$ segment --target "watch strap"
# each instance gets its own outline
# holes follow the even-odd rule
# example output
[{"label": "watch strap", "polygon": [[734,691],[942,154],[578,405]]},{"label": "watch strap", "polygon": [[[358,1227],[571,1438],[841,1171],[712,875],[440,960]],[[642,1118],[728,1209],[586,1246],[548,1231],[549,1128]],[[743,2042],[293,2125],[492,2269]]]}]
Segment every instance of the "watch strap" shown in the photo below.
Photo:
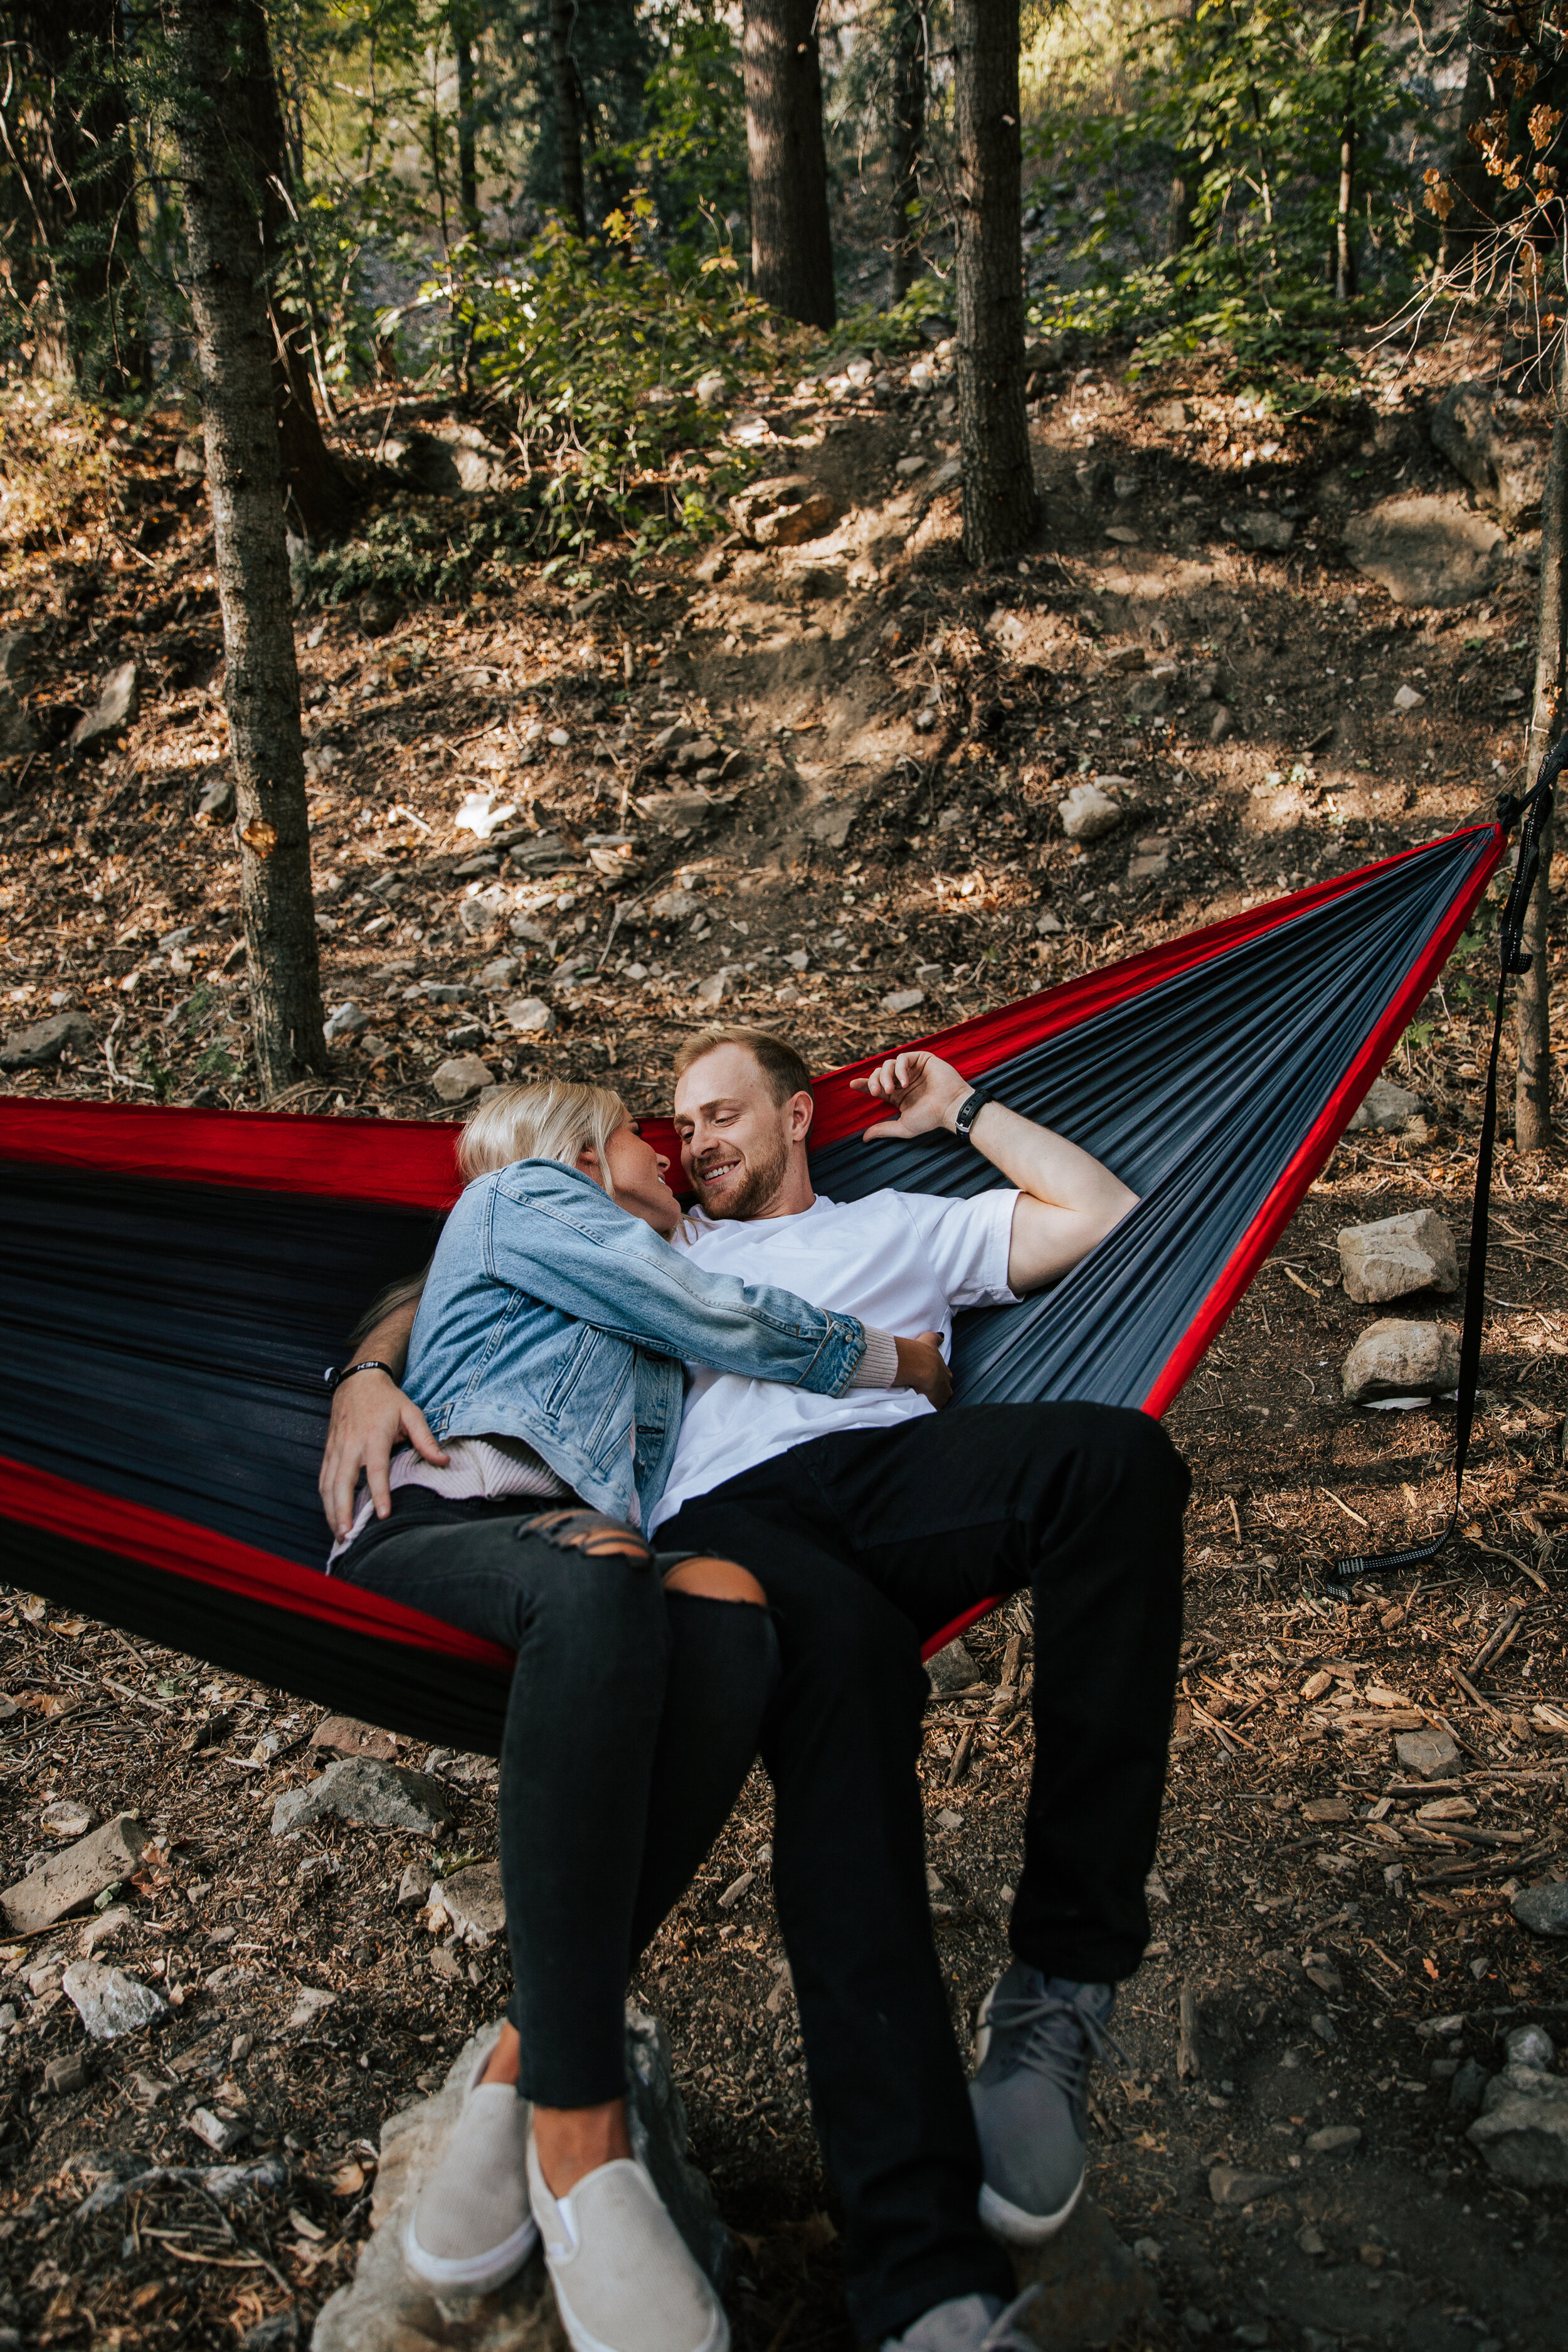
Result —
[{"label": "watch strap", "polygon": [[333,1367],[327,1370],[323,1376],[325,1384],[330,1392],[334,1392],[342,1382],[356,1373],[370,1370],[380,1370],[395,1379],[390,1366],[377,1360],[362,1360],[342,1370]]},{"label": "watch strap", "polygon": [[986,1103],[995,1098],[985,1087],[976,1086],[957,1109],[954,1120],[954,1133],[958,1139],[967,1142],[972,1139],[971,1131],[980,1108]]}]

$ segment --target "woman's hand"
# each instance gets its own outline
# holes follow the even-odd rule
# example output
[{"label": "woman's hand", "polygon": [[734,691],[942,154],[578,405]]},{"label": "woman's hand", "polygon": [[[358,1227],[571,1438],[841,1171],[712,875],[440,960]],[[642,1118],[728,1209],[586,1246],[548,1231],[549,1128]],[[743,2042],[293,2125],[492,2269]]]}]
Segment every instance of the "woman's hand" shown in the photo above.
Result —
[{"label": "woman's hand", "polygon": [[372,1370],[342,1382],[334,1392],[328,1438],[318,1484],[328,1523],[336,1538],[347,1537],[353,1523],[355,1494],[362,1471],[366,1479],[378,1517],[384,1518],[390,1511],[389,1462],[394,1449],[405,1438],[431,1465],[447,1467],[450,1457],[437,1446],[423,1413],[386,1373]]},{"label": "woman's hand", "polygon": [[925,1396],[937,1410],[948,1403],[952,1394],[952,1372],[942,1353],[941,1335],[932,1329],[911,1339],[897,1338],[898,1370],[894,1386],[910,1388]]}]

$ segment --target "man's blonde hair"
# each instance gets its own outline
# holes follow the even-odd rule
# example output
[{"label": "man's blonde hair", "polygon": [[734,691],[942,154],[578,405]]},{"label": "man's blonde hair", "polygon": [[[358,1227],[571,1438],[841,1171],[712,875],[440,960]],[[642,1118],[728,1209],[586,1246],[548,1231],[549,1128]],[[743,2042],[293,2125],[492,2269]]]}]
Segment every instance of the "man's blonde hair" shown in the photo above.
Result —
[{"label": "man's blonde hair", "polygon": [[605,1149],[612,1135],[632,1117],[620,1097],[606,1087],[552,1079],[533,1084],[500,1087],[489,1092],[467,1118],[458,1147],[458,1165],[465,1183],[523,1159],[546,1159],[574,1166],[579,1153],[589,1145],[597,1152],[604,1188],[614,1196]]},{"label": "man's blonde hair", "polygon": [[678,1081],[696,1061],[725,1045],[734,1045],[750,1053],[758,1065],[775,1104],[781,1107],[798,1092],[812,1092],[811,1072],[804,1058],[788,1040],[768,1031],[740,1024],[714,1024],[699,1030],[685,1040],[675,1056],[672,1074]]}]

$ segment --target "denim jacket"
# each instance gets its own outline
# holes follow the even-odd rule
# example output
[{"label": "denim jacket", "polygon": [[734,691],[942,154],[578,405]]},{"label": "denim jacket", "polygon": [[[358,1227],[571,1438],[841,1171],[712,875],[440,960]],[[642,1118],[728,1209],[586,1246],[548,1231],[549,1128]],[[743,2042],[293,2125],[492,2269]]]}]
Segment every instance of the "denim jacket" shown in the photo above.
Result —
[{"label": "denim jacket", "polygon": [[446,1223],[413,1327],[404,1389],[424,1412],[437,1441],[497,1434],[526,1441],[586,1504],[625,1518],[635,1486],[645,1527],[663,1490],[673,1458],[685,1399],[682,1359],[837,1397],[847,1389],[865,1352],[865,1328],[856,1318],[825,1312],[785,1291],[706,1271],[614,1202],[587,1175],[555,1160],[525,1160],[468,1185]]}]

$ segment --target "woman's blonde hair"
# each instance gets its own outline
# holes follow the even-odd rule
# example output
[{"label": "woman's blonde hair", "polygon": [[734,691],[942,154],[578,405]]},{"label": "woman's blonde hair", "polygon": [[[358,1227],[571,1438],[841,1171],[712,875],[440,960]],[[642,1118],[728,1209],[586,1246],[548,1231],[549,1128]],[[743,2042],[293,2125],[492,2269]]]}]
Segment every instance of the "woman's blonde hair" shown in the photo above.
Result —
[{"label": "woman's blonde hair", "polygon": [[523,1159],[549,1159],[573,1166],[584,1147],[592,1146],[597,1154],[604,1189],[614,1197],[606,1150],[610,1138],[632,1116],[620,1097],[609,1088],[559,1080],[497,1087],[469,1114],[458,1144],[458,1165],[465,1183]]}]

